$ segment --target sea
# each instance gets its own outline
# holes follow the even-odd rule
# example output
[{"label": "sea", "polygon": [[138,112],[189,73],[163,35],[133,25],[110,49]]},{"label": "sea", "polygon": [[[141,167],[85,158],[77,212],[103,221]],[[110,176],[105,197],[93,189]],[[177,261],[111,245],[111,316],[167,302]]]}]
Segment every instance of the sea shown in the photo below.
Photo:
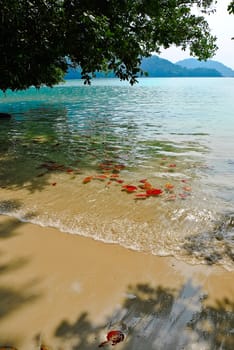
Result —
[{"label": "sea", "polygon": [[69,80],[52,88],[45,87],[16,92],[9,91],[0,94],[0,111],[10,113],[11,119],[0,119],[0,213],[46,227],[55,227],[65,234],[70,234],[86,236],[107,243],[118,244],[126,248],[160,256],[171,256],[191,264],[220,265],[229,271],[234,271],[234,78],[139,78],[138,83],[133,86],[115,79],[93,79],[91,86],[87,86],[80,80]]}]

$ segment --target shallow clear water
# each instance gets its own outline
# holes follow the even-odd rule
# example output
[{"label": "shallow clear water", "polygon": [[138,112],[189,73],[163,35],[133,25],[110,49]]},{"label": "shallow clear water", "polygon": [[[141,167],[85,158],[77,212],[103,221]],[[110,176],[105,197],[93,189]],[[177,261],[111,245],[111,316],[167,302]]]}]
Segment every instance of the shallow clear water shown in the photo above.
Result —
[{"label": "shallow clear water", "polygon": [[[93,238],[160,255],[172,255],[192,263],[218,263],[233,270],[234,252],[234,116],[234,80],[226,78],[196,79],[173,79],[145,78],[139,80],[139,84],[133,87],[114,79],[95,80],[90,87],[78,81],[69,81],[53,88],[31,89],[22,92],[0,95],[0,110],[12,114],[11,120],[1,120],[0,131],[0,212],[43,225],[57,227],[62,231],[89,236]],[[147,179],[151,186],[163,191],[161,195],[142,198],[137,196],[146,192],[142,179]],[[134,193],[127,193],[124,184],[138,187]],[[87,177],[92,177],[85,185],[82,180]]]}]

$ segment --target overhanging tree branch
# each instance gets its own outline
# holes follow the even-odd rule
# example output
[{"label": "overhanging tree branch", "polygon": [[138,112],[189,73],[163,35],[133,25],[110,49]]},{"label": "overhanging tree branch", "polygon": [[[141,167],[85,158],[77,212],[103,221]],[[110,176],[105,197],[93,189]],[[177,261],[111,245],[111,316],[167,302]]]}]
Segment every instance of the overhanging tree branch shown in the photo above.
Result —
[{"label": "overhanging tree branch", "polygon": [[[13,90],[25,89],[32,85],[39,87],[43,85],[52,86],[60,81],[70,65],[75,66],[81,66],[84,80],[88,83],[96,71],[111,69],[120,80],[127,80],[132,84],[136,82],[137,76],[140,72],[140,61],[143,56],[148,56],[153,52],[159,52],[161,47],[167,48],[174,44],[183,48],[189,48],[191,54],[201,59],[206,59],[212,56],[216,50],[215,39],[210,33],[208,25],[203,16],[194,16],[193,11],[194,6],[198,6],[202,11],[208,12],[212,10],[216,1],[208,0],[100,0],[0,0],[0,89],[4,91],[9,88]],[[233,0],[229,6],[229,11],[233,13]]]}]

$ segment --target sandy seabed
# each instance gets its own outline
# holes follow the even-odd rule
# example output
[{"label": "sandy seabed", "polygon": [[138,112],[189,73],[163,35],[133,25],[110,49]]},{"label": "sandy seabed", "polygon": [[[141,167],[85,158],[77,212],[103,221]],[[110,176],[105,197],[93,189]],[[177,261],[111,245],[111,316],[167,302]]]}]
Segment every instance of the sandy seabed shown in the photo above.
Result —
[{"label": "sandy seabed", "polygon": [[[96,349],[106,338],[107,333],[111,330],[121,330],[125,336],[123,341],[115,345],[115,349],[136,350],[198,350],[234,349],[234,273],[217,266],[198,265],[192,266],[168,257],[159,257],[126,249],[116,245],[99,242],[80,236],[63,233],[55,229],[21,222],[16,219],[1,215],[0,220],[0,345],[14,346],[19,350],[37,350],[43,342],[50,350],[87,350]],[[105,348],[113,348],[110,342]]]}]

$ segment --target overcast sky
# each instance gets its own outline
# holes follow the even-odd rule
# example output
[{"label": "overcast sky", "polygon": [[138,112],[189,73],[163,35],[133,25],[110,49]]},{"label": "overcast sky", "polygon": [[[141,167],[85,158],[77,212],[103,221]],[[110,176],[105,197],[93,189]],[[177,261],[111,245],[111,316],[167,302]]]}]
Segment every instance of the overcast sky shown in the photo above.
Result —
[{"label": "overcast sky", "polygon": [[[216,13],[206,17],[210,26],[212,34],[217,37],[217,45],[219,48],[216,53],[216,55],[212,59],[220,62],[233,69],[234,69],[234,40],[230,40],[234,35],[234,15],[229,15],[227,11],[227,7],[231,0],[218,0],[216,7],[217,10]],[[162,50],[160,57],[167,59],[174,63],[181,59],[190,58],[189,53],[174,47],[166,50]]]}]

